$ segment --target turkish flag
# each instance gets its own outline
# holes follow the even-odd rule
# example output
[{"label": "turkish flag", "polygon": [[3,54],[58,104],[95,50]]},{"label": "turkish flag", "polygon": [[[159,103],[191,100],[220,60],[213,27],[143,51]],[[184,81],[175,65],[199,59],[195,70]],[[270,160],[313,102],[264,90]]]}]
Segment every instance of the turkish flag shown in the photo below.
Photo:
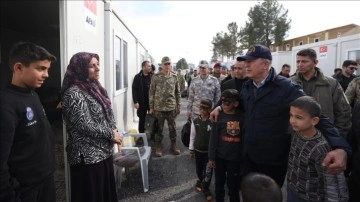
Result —
[{"label": "turkish flag", "polygon": [[322,53],[326,53],[327,51],[327,46],[322,46],[319,48],[319,52]]},{"label": "turkish flag", "polygon": [[97,4],[96,0],[84,0],[84,6],[87,8],[96,15],[97,13]]}]

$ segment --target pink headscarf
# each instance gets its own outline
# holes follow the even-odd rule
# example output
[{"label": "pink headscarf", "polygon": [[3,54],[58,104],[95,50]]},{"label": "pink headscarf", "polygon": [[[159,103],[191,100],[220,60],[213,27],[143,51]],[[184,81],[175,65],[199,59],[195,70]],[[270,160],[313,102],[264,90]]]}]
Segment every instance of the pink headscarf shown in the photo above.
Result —
[{"label": "pink headscarf", "polygon": [[88,71],[89,65],[92,59],[92,58],[96,58],[99,62],[99,57],[96,53],[80,52],[72,56],[66,72],[64,78],[61,90],[61,97],[66,90],[72,86],[76,86],[86,91],[87,92],[100,103],[104,111],[106,116],[105,116],[108,121],[112,120],[113,114],[111,107],[111,103],[105,88],[103,88],[98,80],[88,80]]}]

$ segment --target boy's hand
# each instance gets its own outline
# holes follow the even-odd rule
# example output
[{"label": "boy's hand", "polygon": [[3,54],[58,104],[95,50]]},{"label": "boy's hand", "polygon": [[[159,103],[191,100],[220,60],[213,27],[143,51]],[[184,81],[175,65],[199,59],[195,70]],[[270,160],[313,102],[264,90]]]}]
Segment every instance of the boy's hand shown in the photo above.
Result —
[{"label": "boy's hand", "polygon": [[208,165],[208,167],[212,168],[216,168],[216,166],[215,161],[209,160]]},{"label": "boy's hand", "polygon": [[189,159],[192,160],[194,159],[194,152],[190,152]]},{"label": "boy's hand", "polygon": [[322,164],[327,167],[327,172],[331,174],[338,174],[345,170],[346,169],[347,159],[347,154],[345,150],[341,149],[336,149],[327,153],[327,154],[324,159]]}]

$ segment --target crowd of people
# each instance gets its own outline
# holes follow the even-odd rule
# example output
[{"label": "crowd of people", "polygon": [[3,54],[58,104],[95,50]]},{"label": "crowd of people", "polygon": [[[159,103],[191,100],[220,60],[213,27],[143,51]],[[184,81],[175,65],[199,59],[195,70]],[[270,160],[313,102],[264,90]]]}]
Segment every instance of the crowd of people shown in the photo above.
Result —
[{"label": "crowd of people", "polygon": [[[360,183],[360,78],[353,75],[358,65],[355,61],[345,60],[341,72],[331,77],[324,75],[318,66],[317,53],[312,49],[303,49],[296,54],[296,74],[290,76],[290,65],[284,63],[279,74],[272,65],[272,56],[269,48],[259,44],[250,46],[245,55],[238,56],[229,73],[227,67],[219,62],[212,67],[205,59],[198,63],[198,73],[192,69],[184,76],[172,69],[170,57],[164,56],[161,61],[161,71],[155,73],[155,66],[145,59],[139,73],[135,75],[132,85],[133,104],[139,118],[138,132],[145,133],[145,120],[148,113],[156,117],[159,127],[155,136],[155,156],[163,157],[163,131],[165,120],[168,124],[171,152],[175,155],[182,154],[177,144],[176,118],[181,108],[181,93],[185,91],[185,81],[188,85],[186,116],[192,122],[190,135],[189,158],[195,161],[197,180],[195,184],[195,190],[204,194],[206,200],[224,201],[226,183],[230,201],[259,202],[282,202],[281,188],[286,180],[288,202],[318,201],[360,201],[358,190]],[[40,88],[48,76],[48,71],[56,58],[43,47],[30,42],[21,42],[14,45],[10,53],[9,62],[13,73],[11,82],[0,90],[0,201],[55,201],[54,173],[55,169],[54,150],[54,135],[44,112],[39,98],[34,89]],[[67,159],[70,167],[71,200],[79,202],[117,201],[112,155],[114,145],[121,147],[123,138],[116,125],[112,105],[106,90],[99,81],[100,59],[96,53],[78,52],[72,56],[66,70],[61,89],[61,107],[68,138],[66,144]],[[215,179],[214,198],[210,188],[213,174]]]}]

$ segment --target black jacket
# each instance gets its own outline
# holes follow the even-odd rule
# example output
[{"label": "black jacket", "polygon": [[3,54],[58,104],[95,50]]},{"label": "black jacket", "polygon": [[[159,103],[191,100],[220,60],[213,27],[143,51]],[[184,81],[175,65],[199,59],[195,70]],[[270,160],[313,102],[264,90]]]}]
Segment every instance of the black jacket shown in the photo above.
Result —
[{"label": "black jacket", "polygon": [[132,91],[133,103],[139,103],[140,107],[144,107],[145,106],[148,111],[149,109],[149,90],[151,81],[151,77],[149,73],[146,77],[143,73],[142,70],[137,74],[135,75],[132,86]]},{"label": "black jacket", "polygon": [[223,85],[221,87],[221,92],[223,92],[225,90],[230,89],[234,89],[238,90],[239,94],[241,92],[243,85],[248,79],[247,77],[243,79],[241,79],[233,78],[223,83]]},{"label": "black jacket", "polygon": [[54,134],[41,104],[38,96],[34,90],[25,88],[21,88],[10,84],[1,89],[0,94],[0,201],[12,201],[14,198],[15,190],[19,184],[23,187],[35,186],[53,174],[55,170],[54,139]]}]

